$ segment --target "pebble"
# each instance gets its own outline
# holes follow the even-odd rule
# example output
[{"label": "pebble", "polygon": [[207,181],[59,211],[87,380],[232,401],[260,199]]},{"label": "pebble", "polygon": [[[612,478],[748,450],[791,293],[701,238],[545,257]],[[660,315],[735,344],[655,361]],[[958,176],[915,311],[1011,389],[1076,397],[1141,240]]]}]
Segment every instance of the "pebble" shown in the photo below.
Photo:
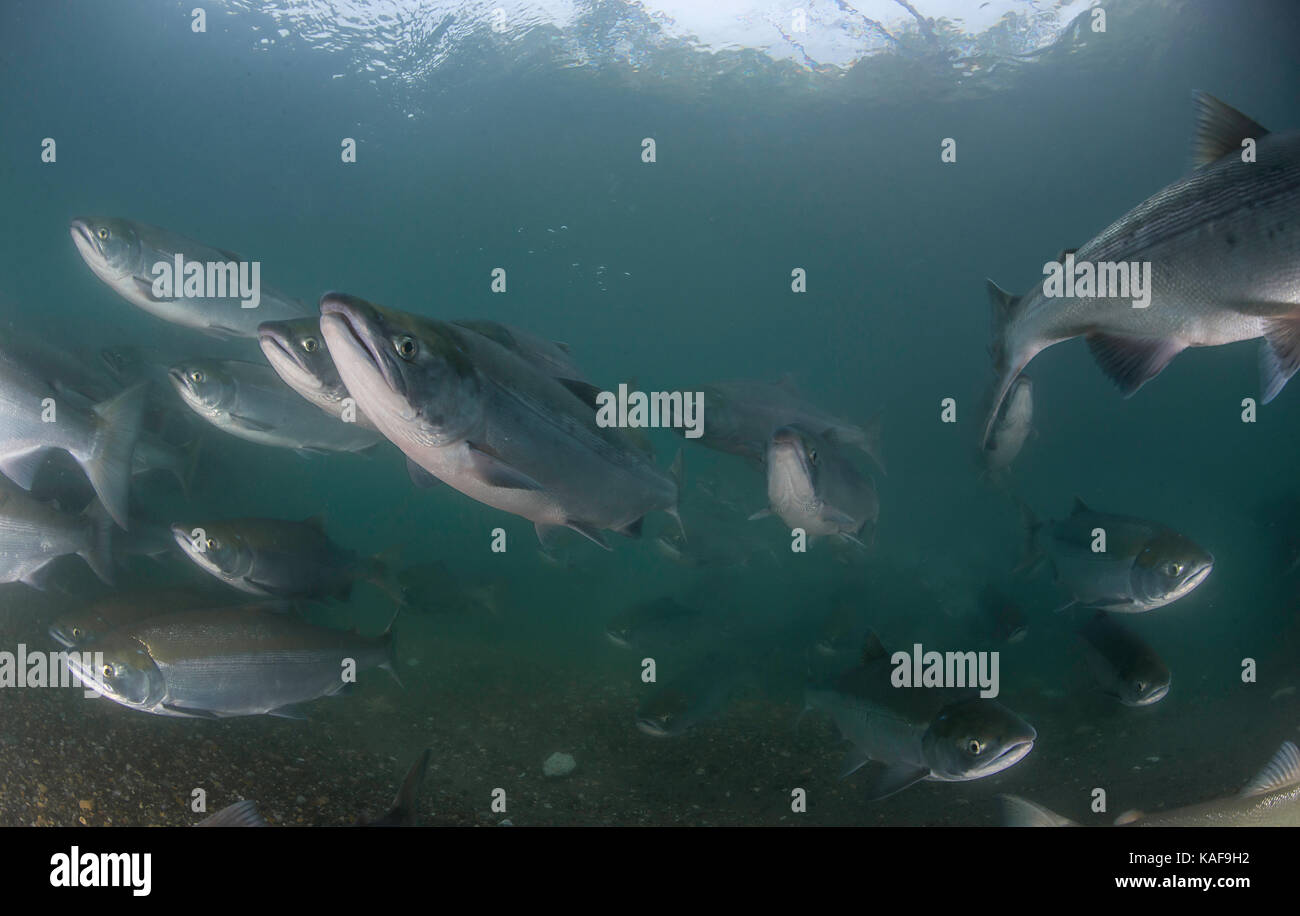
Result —
[{"label": "pebble", "polygon": [[543,774],[548,777],[559,777],[566,776],[576,768],[576,761],[573,756],[560,752],[555,752],[546,759],[543,765]]}]

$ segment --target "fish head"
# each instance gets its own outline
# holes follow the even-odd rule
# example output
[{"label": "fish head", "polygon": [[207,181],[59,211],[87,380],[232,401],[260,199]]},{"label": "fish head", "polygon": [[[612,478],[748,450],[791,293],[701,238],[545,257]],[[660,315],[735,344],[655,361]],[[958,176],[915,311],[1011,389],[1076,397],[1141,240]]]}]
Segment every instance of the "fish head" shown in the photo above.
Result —
[{"label": "fish head", "polygon": [[1131,572],[1134,597],[1148,608],[1163,606],[1185,596],[1202,583],[1212,571],[1214,560],[1211,554],[1184,536],[1167,529],[1160,529],[1142,546],[1137,555]]},{"label": "fish head", "polygon": [[142,253],[141,239],[133,226],[126,220],[111,218],[76,218],[70,223],[70,233],[81,256],[97,275],[109,281],[117,280],[137,272],[141,265]]},{"label": "fish head", "polygon": [[253,551],[240,534],[219,524],[184,525],[179,523],[171,526],[171,532],[177,543],[189,558],[197,565],[212,575],[225,580],[239,580],[249,573],[253,564]]},{"label": "fish head", "polygon": [[322,338],[319,319],[311,316],[297,319],[264,322],[258,326],[259,344],[268,361],[278,374],[296,390],[322,391],[332,388],[343,389],[342,382]]},{"label": "fish head", "polygon": [[688,695],[677,689],[669,687],[657,692],[644,703],[637,713],[636,725],[639,730],[646,734],[656,737],[678,737],[692,725],[692,701]]},{"label": "fish head", "polygon": [[399,436],[410,444],[443,447],[462,439],[482,421],[482,384],[455,328],[445,323],[376,305],[359,298],[339,293],[327,293],[320,299],[320,329],[345,386],[361,407],[400,447]]},{"label": "fish head", "polygon": [[1168,670],[1153,669],[1135,673],[1121,680],[1119,699],[1123,705],[1134,707],[1147,706],[1158,702],[1169,693],[1171,679]]},{"label": "fish head", "polygon": [[923,751],[933,773],[944,780],[970,780],[993,775],[1014,765],[1031,751],[1037,736],[1034,728],[1008,709],[990,699],[975,698],[947,705],[932,721],[922,740]]},{"label": "fish head", "polygon": [[136,638],[126,633],[111,633],[95,644],[93,651],[67,653],[68,668],[84,685],[109,698],[128,706],[150,708],[161,702],[166,693],[165,678],[154,661],[146,645]]},{"label": "fish head", "polygon": [[621,622],[616,622],[609,625],[605,631],[606,638],[618,648],[629,649],[633,648],[633,637],[631,625]]},{"label": "fish head", "polygon": [[794,505],[804,512],[815,513],[820,504],[818,492],[819,486],[821,454],[816,438],[798,427],[788,426],[776,430],[769,441],[767,451],[767,468],[770,498],[774,508],[784,505]]},{"label": "fish head", "polygon": [[69,615],[57,619],[51,623],[48,632],[53,639],[65,647],[71,648],[94,639],[97,633],[92,633],[90,628],[82,617],[75,615]]},{"label": "fish head", "polygon": [[217,359],[195,358],[173,364],[168,370],[168,376],[173,386],[184,401],[199,412],[214,412],[222,409],[232,402],[236,393],[236,385],[234,380]]},{"label": "fish head", "polygon": [[100,349],[100,356],[102,361],[116,381],[122,384],[126,384],[141,377],[144,370],[144,358],[140,350],[127,344],[123,346],[107,347]]}]

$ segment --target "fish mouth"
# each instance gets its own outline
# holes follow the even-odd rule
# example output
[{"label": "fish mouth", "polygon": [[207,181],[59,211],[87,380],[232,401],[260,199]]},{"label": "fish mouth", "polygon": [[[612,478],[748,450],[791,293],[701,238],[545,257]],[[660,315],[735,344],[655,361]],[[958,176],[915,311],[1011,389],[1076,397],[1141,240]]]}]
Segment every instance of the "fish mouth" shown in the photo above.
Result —
[{"label": "fish mouth", "polygon": [[632,648],[630,641],[622,634],[608,629],[605,633],[608,640],[617,647],[624,649],[628,649]]},{"label": "fish mouth", "polygon": [[167,372],[168,376],[177,390],[183,393],[191,392],[189,380],[184,370],[178,366],[168,368]]},{"label": "fish mouth", "polygon": [[1030,735],[1007,744],[1001,753],[978,771],[978,776],[986,776],[993,775],[1011,767],[1019,762],[1032,751],[1037,735],[1032,729]]},{"label": "fish mouth", "polygon": [[378,331],[379,315],[374,306],[358,297],[335,292],[328,292],[319,299],[321,330],[341,371],[344,355],[351,355],[379,374],[390,391],[402,399],[407,397],[405,381],[388,352],[385,337]]},{"label": "fish mouth", "polygon": [[1151,692],[1127,705],[1138,707],[1153,705],[1161,700],[1168,694],[1171,684],[1165,683]]},{"label": "fish mouth", "polygon": [[75,648],[76,644],[63,632],[62,628],[52,625],[48,630],[48,635],[57,642],[67,648]]},{"label": "fish mouth", "polygon": [[268,361],[280,375],[291,375],[299,384],[312,389],[318,389],[322,386],[321,382],[310,369],[294,344],[286,328],[279,322],[265,322],[258,326],[258,342]]}]

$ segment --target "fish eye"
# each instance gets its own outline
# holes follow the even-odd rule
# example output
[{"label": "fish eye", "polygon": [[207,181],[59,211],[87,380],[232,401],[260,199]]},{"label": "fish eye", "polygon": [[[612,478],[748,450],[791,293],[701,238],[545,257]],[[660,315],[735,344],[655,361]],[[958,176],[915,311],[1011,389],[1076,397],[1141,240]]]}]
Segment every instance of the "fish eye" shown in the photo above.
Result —
[{"label": "fish eye", "polygon": [[1140,695],[1145,693],[1146,687],[1145,683],[1139,680],[1134,683],[1135,692]]},{"label": "fish eye", "polygon": [[1171,562],[1165,565],[1164,571],[1167,577],[1174,578],[1180,576],[1184,568],[1182,565],[1176,562]]},{"label": "fish eye", "polygon": [[967,751],[972,755],[977,756],[982,753],[984,746],[978,739],[972,738],[967,742]]},{"label": "fish eye", "polygon": [[189,372],[189,377],[195,384],[204,382],[204,375],[202,371],[196,369]]},{"label": "fish eye", "polygon": [[81,628],[74,626],[71,630],[71,634],[74,639],[79,639],[82,634]]},{"label": "fish eye", "polygon": [[818,460],[818,454],[816,448],[812,449],[809,449],[808,454],[809,461],[813,464],[816,464]]},{"label": "fish eye", "polygon": [[206,542],[206,548],[210,551],[214,551],[220,548],[220,542],[214,538],[209,538]]},{"label": "fish eye", "polygon": [[313,337],[307,337],[303,339],[302,344],[303,349],[307,352],[315,352],[319,347],[318,341]]},{"label": "fish eye", "polygon": [[395,340],[395,349],[398,355],[403,359],[408,361],[414,358],[417,352],[418,348],[416,341],[407,334]]},{"label": "fish eye", "polygon": [[114,676],[115,672],[114,666],[111,664],[105,664],[103,668],[103,677],[108,678]]},{"label": "fish eye", "polygon": [[110,230],[106,227],[100,227],[96,234],[101,241],[107,241],[111,236]]}]

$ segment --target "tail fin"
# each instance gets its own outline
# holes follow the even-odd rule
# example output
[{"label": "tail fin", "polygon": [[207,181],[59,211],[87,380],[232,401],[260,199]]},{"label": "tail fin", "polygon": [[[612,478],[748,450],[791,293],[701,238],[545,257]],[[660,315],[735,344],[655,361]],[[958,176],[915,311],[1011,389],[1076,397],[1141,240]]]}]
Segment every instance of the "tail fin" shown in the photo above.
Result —
[{"label": "tail fin", "polygon": [[198,822],[195,826],[202,827],[264,827],[268,825],[255,808],[255,802],[251,800],[245,800],[233,804],[221,810]]},{"label": "tail fin", "polygon": [[88,453],[77,458],[104,507],[119,527],[128,530],[128,501],[134,449],[141,425],[147,390],[147,383],[141,383],[92,408],[97,420]]},{"label": "tail fin", "polygon": [[97,500],[92,500],[83,513],[89,523],[89,544],[79,554],[102,581],[111,586],[114,584],[112,537],[114,522],[101,503]]},{"label": "tail fin", "polygon": [[986,280],[986,287],[992,308],[992,338],[991,351],[995,373],[997,377],[983,434],[980,441],[982,449],[988,447],[994,425],[1006,397],[1015,379],[1027,363],[1027,358],[1019,365],[1012,365],[1012,360],[1017,358],[1017,354],[1009,353],[1006,338],[1008,329],[1020,306],[1023,297],[1014,296],[1001,288],[991,280]]},{"label": "tail fin", "polygon": [[1000,795],[1003,804],[1004,820],[1006,826],[1015,827],[1055,827],[1078,826],[1076,823],[1032,802],[1014,795]]},{"label": "tail fin", "polygon": [[392,807],[383,820],[384,823],[402,826],[416,826],[416,803],[431,757],[431,749],[426,748],[413,764],[404,779]]}]

